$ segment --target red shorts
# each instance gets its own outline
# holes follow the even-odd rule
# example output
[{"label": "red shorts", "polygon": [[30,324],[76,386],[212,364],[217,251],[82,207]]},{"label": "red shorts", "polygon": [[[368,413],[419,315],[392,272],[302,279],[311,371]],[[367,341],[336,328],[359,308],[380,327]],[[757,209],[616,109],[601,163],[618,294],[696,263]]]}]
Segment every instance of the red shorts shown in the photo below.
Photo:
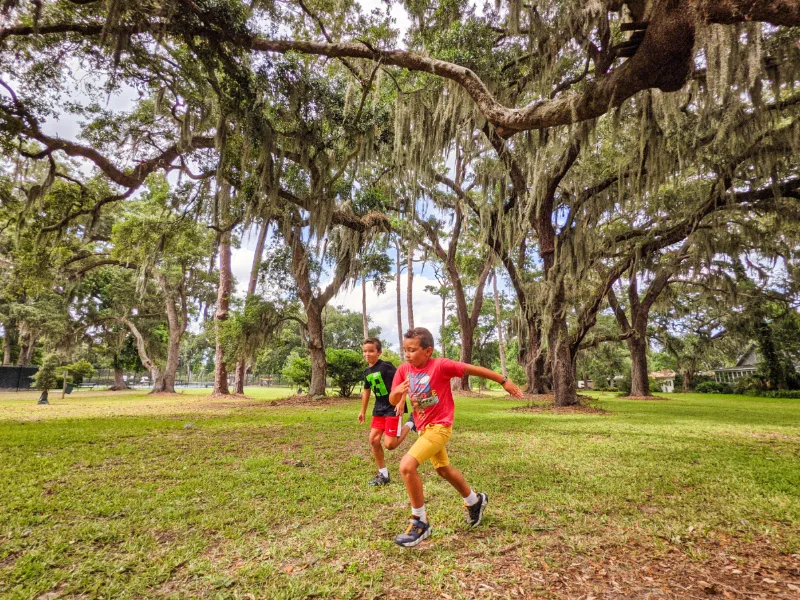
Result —
[{"label": "red shorts", "polygon": [[400,417],[398,416],[373,416],[370,427],[373,429],[377,429],[383,431],[388,436],[393,437],[397,437]]}]

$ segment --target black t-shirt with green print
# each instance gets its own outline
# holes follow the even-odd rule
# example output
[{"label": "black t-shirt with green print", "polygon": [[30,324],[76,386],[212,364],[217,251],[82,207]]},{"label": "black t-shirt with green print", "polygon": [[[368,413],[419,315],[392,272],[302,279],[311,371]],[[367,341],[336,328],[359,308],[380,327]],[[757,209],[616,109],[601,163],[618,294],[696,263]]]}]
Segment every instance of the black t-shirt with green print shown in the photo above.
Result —
[{"label": "black t-shirt with green print", "polygon": [[[396,369],[391,363],[379,359],[376,364],[364,370],[364,374],[365,378],[364,389],[373,391],[375,396],[375,401],[372,416],[392,416],[396,415],[395,408],[389,401],[389,394]],[[404,411],[407,412],[407,405]]]}]

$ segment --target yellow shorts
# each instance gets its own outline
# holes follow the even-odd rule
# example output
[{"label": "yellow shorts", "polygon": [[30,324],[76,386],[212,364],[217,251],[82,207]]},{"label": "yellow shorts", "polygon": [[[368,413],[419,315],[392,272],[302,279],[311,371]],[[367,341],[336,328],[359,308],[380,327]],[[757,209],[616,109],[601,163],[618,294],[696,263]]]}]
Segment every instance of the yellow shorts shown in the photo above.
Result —
[{"label": "yellow shorts", "polygon": [[424,431],[408,451],[408,454],[412,456],[421,464],[430,459],[434,468],[449,466],[450,462],[445,447],[452,434],[452,426],[448,426],[437,424],[426,426]]}]

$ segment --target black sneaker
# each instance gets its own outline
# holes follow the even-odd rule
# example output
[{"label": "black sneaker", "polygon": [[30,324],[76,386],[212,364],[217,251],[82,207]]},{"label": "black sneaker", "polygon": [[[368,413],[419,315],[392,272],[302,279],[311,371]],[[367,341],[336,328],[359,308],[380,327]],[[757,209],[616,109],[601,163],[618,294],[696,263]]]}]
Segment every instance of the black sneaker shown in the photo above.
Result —
[{"label": "black sneaker", "polygon": [[385,476],[379,472],[378,475],[374,478],[368,482],[368,485],[373,486],[380,486],[385,485],[390,483],[390,479],[389,475]]},{"label": "black sneaker", "polygon": [[468,526],[473,527],[477,526],[482,520],[483,514],[487,504],[488,504],[488,497],[486,493],[479,493],[477,502],[471,506],[465,505],[467,512],[467,522]]},{"label": "black sneaker", "polygon": [[422,541],[430,536],[432,529],[428,523],[424,522],[412,515],[407,529],[404,533],[397,536],[395,540],[395,544],[405,547],[413,547],[417,545]]}]

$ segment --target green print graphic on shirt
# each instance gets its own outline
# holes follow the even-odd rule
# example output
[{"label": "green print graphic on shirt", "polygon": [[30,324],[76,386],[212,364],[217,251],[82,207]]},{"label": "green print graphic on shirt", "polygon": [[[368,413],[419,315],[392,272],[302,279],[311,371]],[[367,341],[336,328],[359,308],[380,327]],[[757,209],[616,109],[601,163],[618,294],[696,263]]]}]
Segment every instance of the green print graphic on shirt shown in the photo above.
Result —
[{"label": "green print graphic on shirt", "polygon": [[376,396],[384,396],[388,395],[388,391],[383,380],[382,376],[380,372],[375,372],[367,375],[366,378],[370,385]]}]

